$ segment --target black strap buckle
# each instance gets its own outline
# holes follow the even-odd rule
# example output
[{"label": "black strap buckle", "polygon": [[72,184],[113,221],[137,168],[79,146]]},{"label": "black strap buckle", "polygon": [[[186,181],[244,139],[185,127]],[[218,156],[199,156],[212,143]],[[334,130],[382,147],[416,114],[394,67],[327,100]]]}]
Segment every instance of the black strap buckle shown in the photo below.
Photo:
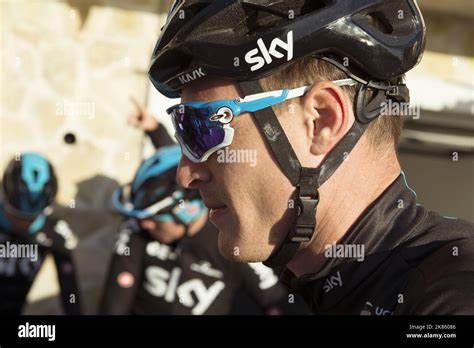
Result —
[{"label": "black strap buckle", "polygon": [[314,196],[299,196],[297,205],[298,211],[293,227],[289,236],[289,241],[294,243],[305,242],[310,241],[313,235],[316,224],[316,209],[319,202],[319,195],[318,193]]},{"label": "black strap buckle", "polygon": [[389,86],[390,90],[387,91],[386,94],[389,97],[397,101],[398,102],[409,102],[410,98],[410,95],[409,90],[405,84],[399,84],[401,85]]},{"label": "black strap buckle", "polygon": [[390,96],[398,96],[400,94],[399,90],[399,86],[390,86],[390,88],[387,92],[386,94]]}]

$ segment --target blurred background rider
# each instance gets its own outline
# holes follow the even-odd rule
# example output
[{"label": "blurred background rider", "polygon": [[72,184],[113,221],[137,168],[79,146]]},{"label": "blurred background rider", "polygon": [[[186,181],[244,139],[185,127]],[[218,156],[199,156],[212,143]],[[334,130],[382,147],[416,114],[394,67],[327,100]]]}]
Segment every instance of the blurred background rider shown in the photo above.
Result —
[{"label": "blurred background rider", "polygon": [[248,264],[237,264],[226,260],[219,253],[217,247],[217,230],[208,220],[208,213],[197,191],[183,189],[177,185],[175,177],[180,155],[179,145],[172,145],[160,148],[154,155],[142,163],[130,185],[118,189],[115,193],[113,199],[114,206],[128,219],[122,224],[112,260],[100,310],[100,314],[229,314],[237,294],[244,292],[250,295],[260,307],[263,313],[274,314],[283,313],[284,303],[288,303],[287,291],[279,284],[274,272],[260,263]]},{"label": "blurred background rider", "polygon": [[0,203],[0,314],[12,314],[17,315],[21,313],[31,286],[47,254],[52,254],[54,259],[60,287],[62,304],[65,314],[80,314],[80,299],[74,263],[71,253],[77,243],[75,236],[65,221],[54,219],[48,215],[52,212],[51,204],[54,200],[57,190],[57,180],[51,163],[42,155],[35,153],[25,153],[10,161],[3,175],[3,196]]}]

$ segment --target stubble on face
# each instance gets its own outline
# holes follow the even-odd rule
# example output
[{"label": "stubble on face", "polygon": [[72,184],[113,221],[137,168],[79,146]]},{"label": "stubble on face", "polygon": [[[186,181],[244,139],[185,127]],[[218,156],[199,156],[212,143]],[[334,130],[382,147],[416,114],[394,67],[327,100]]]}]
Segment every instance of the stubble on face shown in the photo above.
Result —
[{"label": "stubble on face", "polygon": [[[293,213],[289,208],[291,195],[294,190],[291,184],[281,171],[275,161],[252,115],[245,113],[234,119],[230,125],[235,129],[233,143],[229,146],[229,150],[247,150],[254,151],[256,160],[254,164],[248,163],[218,163],[217,158],[218,154],[214,153],[208,160],[200,165],[211,173],[209,181],[200,183],[199,189],[204,200],[226,205],[229,209],[225,223],[221,223],[217,226],[219,230],[218,247],[222,255],[231,260],[241,262],[256,262],[266,260],[274,250],[276,245],[280,244],[290,227]],[[226,81],[219,81],[211,80],[205,83],[195,84],[191,87],[183,90],[183,102],[192,101],[211,101],[223,99],[234,99],[240,96],[237,86]]]}]

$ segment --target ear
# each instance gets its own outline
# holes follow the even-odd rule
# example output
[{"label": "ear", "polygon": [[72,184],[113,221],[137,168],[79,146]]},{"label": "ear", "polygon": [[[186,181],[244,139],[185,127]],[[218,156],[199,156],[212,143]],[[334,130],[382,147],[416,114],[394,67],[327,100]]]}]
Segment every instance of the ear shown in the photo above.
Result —
[{"label": "ear", "polygon": [[306,117],[305,122],[311,142],[310,145],[310,150],[313,155],[323,155],[328,153],[342,138],[348,130],[354,119],[353,113],[350,111],[348,98],[344,91],[339,87],[329,81],[315,83],[302,99],[304,111]]}]

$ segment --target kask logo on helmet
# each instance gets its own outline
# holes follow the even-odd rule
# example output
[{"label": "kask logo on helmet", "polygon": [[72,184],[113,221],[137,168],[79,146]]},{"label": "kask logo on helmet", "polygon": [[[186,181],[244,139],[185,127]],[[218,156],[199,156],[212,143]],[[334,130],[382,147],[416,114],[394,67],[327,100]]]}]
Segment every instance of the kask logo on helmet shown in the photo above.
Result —
[{"label": "kask logo on helmet", "polygon": [[[266,64],[271,64],[273,60],[272,56],[278,59],[284,58],[284,54],[278,51],[277,48],[278,47],[286,51],[287,55],[287,61],[290,61],[293,57],[293,31],[288,31],[286,42],[278,38],[274,38],[270,44],[269,50],[265,45],[264,41],[260,37],[257,41],[258,48],[253,49],[247,52],[245,56],[245,61],[249,64],[253,64],[251,67],[251,71],[255,71],[260,69]],[[260,50],[261,54],[262,55],[258,55]]]},{"label": "kask logo on helmet", "polygon": [[202,67],[196,69],[189,73],[185,73],[178,77],[178,78],[182,85],[184,85],[188,83],[206,75],[202,70]]}]

